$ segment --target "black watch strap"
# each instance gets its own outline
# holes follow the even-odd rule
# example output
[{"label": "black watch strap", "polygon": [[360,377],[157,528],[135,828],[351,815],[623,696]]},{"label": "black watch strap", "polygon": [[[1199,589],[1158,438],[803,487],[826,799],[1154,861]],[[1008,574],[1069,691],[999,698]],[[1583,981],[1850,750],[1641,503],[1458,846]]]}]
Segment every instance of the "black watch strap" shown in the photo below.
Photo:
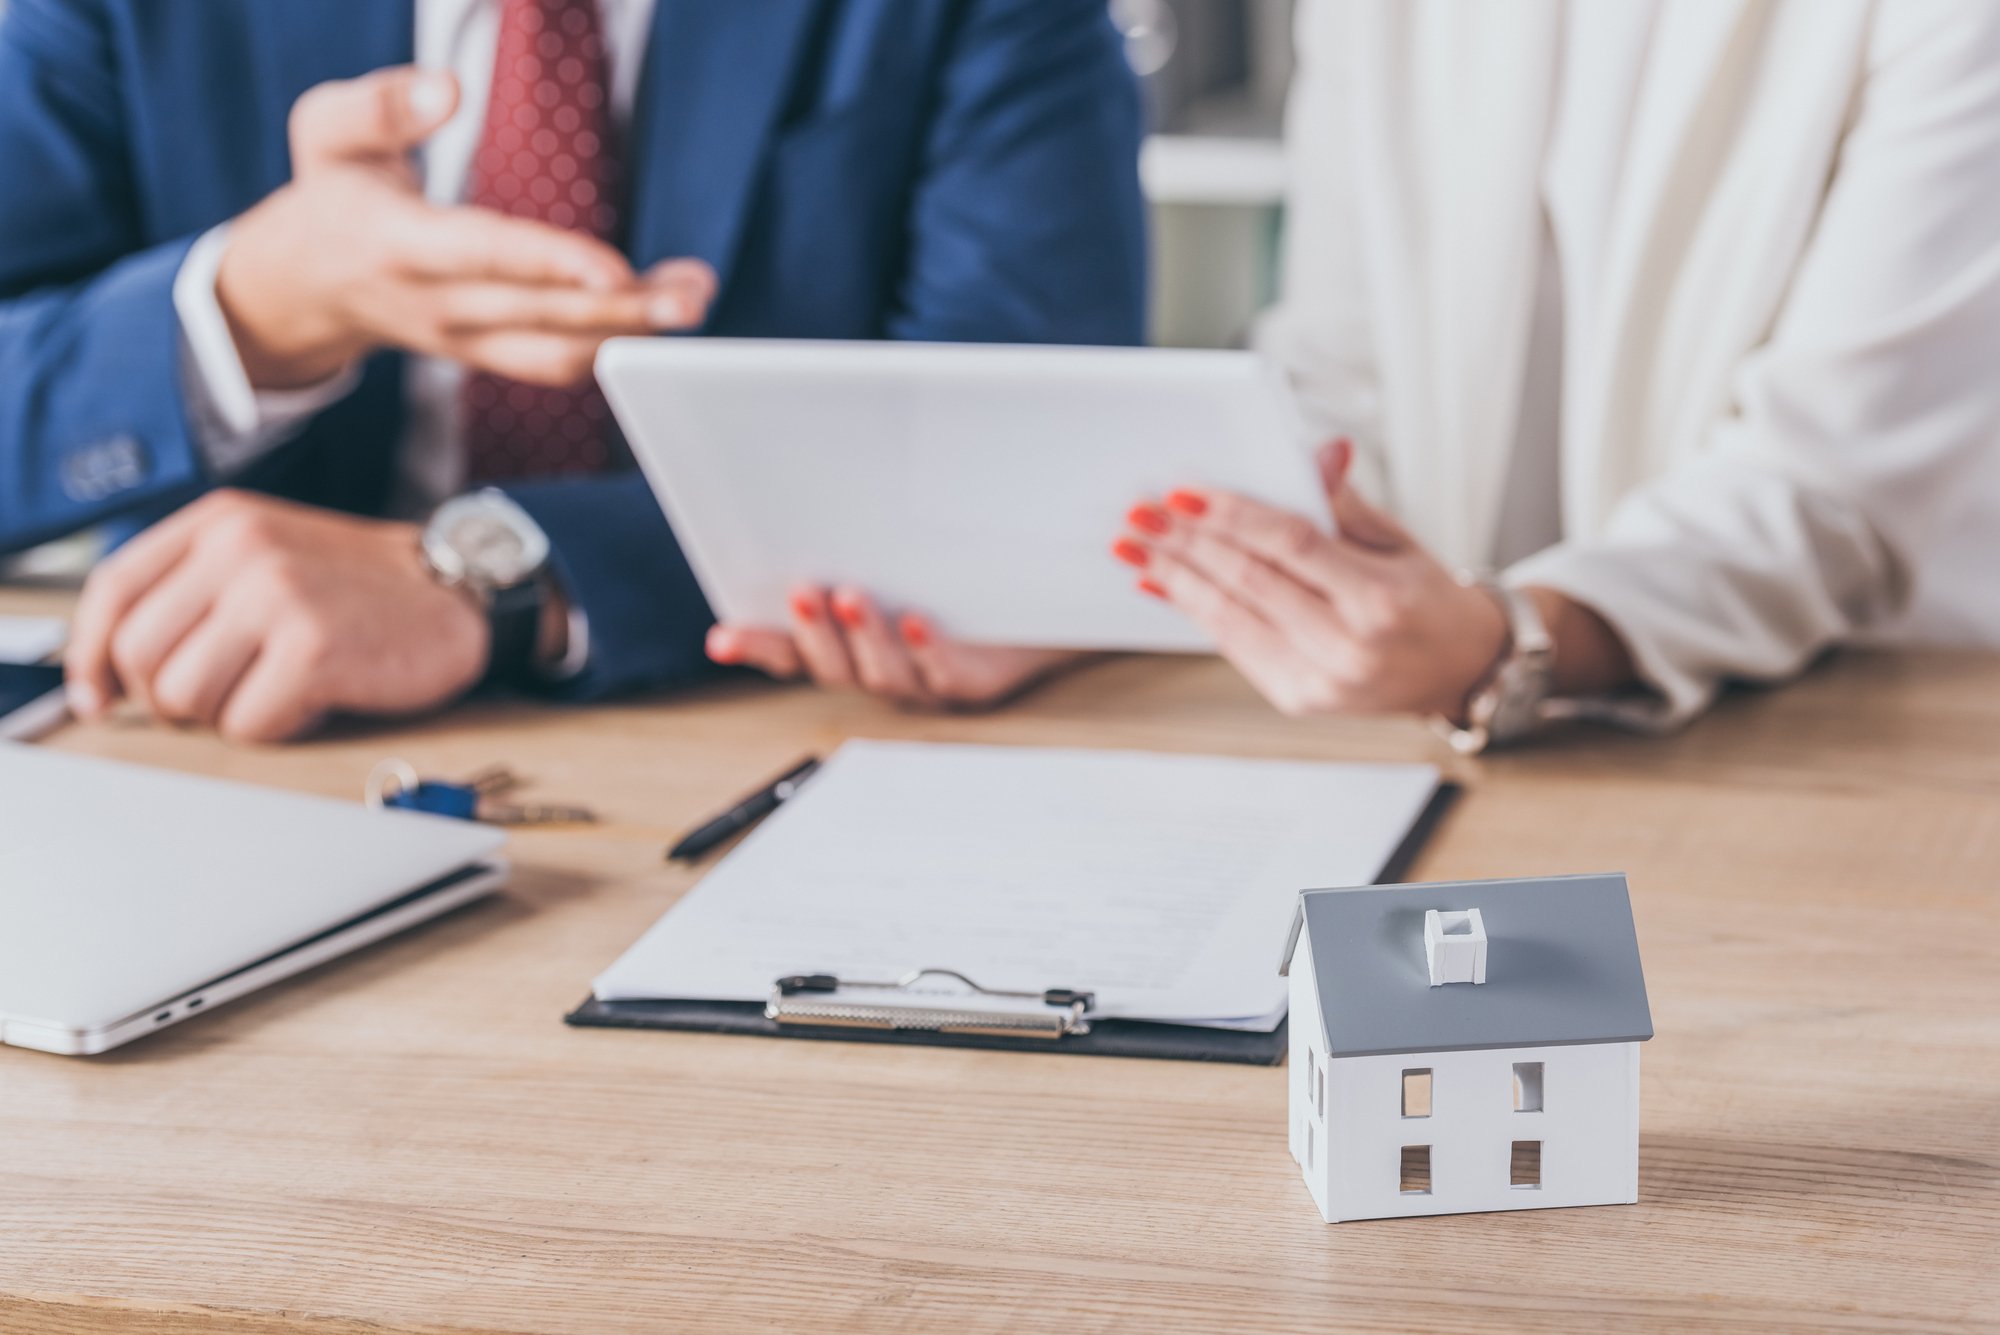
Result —
[{"label": "black watch strap", "polygon": [[516,685],[531,681],[547,592],[545,580],[535,578],[514,586],[497,590],[492,594],[487,610],[490,632],[490,652],[485,682]]}]

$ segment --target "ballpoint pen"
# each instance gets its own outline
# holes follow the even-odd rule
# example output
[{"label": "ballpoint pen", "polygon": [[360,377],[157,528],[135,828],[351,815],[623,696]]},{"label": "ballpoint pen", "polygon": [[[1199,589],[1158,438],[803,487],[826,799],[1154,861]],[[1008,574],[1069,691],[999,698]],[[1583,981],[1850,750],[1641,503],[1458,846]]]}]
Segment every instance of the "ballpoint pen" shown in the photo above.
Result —
[{"label": "ballpoint pen", "polygon": [[777,778],[687,834],[669,849],[666,855],[668,860],[692,862],[738,833],[765,817],[794,795],[820,766],[818,757],[808,757]]}]

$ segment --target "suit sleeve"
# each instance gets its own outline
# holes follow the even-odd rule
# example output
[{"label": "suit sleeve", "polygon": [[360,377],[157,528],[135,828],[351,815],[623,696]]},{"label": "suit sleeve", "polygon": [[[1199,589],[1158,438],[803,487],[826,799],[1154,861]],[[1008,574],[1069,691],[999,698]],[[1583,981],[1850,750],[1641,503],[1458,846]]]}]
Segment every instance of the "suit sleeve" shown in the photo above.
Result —
[{"label": "suit sleeve", "polygon": [[1608,718],[1664,727],[1693,717],[1727,680],[1775,680],[1794,674],[1824,649],[1886,625],[1905,612],[1922,581],[1943,576],[1937,552],[1990,550],[1991,533],[1973,538],[1990,498],[2000,423],[2000,380],[1992,363],[2000,338],[2000,7],[1968,0],[1926,0],[1877,10],[1864,86],[1808,247],[1769,339],[1736,367],[1734,403],[1711,427],[1706,452],[1627,496],[1595,537],[1555,547],[1509,572],[1511,581],[1551,586],[1598,610],[1623,636],[1655,700],[1601,703]]},{"label": "suit sleeve", "polygon": [[[1128,345],[1143,338],[1145,275],[1144,220],[1136,169],[1141,123],[1136,86],[1100,0],[1006,0],[972,5],[952,40],[912,197],[908,257],[886,330],[895,339]],[[587,698],[712,676],[702,645],[713,615],[643,480],[623,478],[522,486],[511,493],[550,535],[562,585],[587,616],[592,651],[583,672],[554,689],[572,698]]]},{"label": "suit sleeve", "polygon": [[174,503],[201,488],[203,469],[187,423],[180,376],[181,330],[172,297],[173,282],[193,238],[147,247],[129,169],[113,43],[93,6],[54,0],[13,0],[0,24],[0,194],[0,495],[0,552],[21,549],[137,508]]}]

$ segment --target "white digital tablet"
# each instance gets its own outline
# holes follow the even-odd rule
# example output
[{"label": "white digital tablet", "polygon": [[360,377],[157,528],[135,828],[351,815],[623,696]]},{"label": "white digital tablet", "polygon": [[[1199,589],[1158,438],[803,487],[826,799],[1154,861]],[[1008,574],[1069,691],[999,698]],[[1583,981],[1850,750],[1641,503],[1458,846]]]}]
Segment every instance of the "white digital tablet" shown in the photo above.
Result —
[{"label": "white digital tablet", "polygon": [[598,359],[598,379],[712,607],[725,623],[785,626],[789,591],[802,583],[864,587],[889,611],[921,610],[946,634],[967,642],[1086,649],[1199,651],[1209,643],[1181,614],[1135,591],[1135,573],[1109,555],[1133,503],[1186,485],[1232,489],[1331,522],[1287,392],[1274,371],[1251,353],[1168,350],[643,338],[608,342]]}]

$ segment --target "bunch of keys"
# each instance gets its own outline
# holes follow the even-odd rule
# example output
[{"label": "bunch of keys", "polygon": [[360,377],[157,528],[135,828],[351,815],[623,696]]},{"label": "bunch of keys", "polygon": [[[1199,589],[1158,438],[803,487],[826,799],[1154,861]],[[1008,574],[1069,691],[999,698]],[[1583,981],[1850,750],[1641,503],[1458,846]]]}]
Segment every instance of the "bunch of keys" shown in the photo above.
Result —
[{"label": "bunch of keys", "polygon": [[367,780],[364,795],[368,807],[408,810],[451,818],[506,826],[594,823],[597,816],[587,808],[560,805],[511,803],[497,800],[519,786],[521,779],[505,766],[493,766],[458,784],[421,779],[412,766],[401,760],[386,760],[374,767]]}]

